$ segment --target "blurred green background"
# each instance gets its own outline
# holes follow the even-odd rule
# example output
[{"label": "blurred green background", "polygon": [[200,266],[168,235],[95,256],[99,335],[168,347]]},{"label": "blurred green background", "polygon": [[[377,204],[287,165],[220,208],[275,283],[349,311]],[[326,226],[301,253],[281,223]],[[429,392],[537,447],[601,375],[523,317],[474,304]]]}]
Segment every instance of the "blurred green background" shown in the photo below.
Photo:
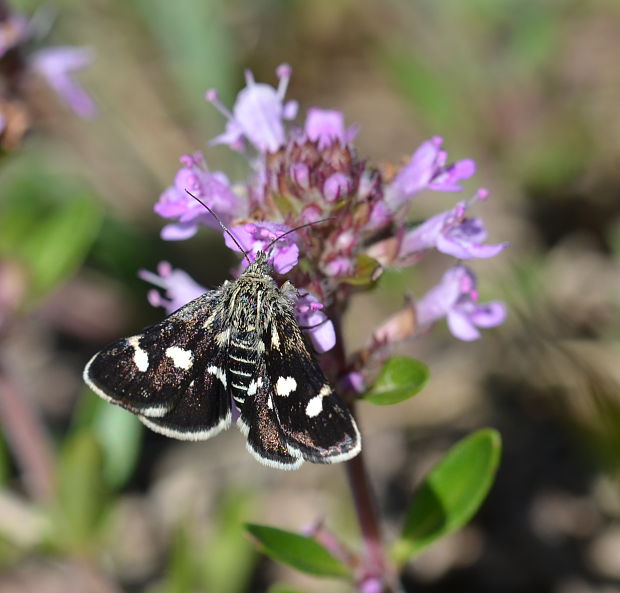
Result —
[{"label": "blurred green background", "polygon": [[[200,148],[224,127],[222,117],[202,99],[205,89],[215,87],[228,105],[243,84],[243,68],[252,68],[257,80],[275,83],[275,66],[286,61],[294,67],[288,95],[307,107],[336,108],[362,127],[355,144],[374,163],[401,163],[422,140],[440,134],[452,159],[474,157],[479,171],[467,188],[488,187],[492,198],[479,208],[494,242],[510,240],[511,248],[491,261],[473,262],[483,300],[502,298],[511,310],[506,324],[471,344],[455,341],[443,327],[400,350],[429,364],[432,380],[422,394],[401,405],[360,410],[370,471],[387,533],[392,534],[421,475],[457,438],[482,425],[500,430],[505,450],[496,484],[473,524],[435,545],[406,568],[405,590],[582,593],[620,591],[620,325],[617,314],[620,302],[620,4],[615,0],[326,1],[278,0],[59,0],[54,4],[23,0],[12,7],[53,20],[48,43],[92,46],[97,60],[79,76],[99,105],[95,121],[78,120],[41,84],[26,98],[33,126],[19,147],[0,158],[0,389],[4,393],[0,442],[0,593],[81,591],[170,593],[263,591],[278,581],[304,591],[343,591],[341,583],[306,578],[258,556],[240,525],[247,520],[297,530],[321,519],[353,543],[358,536],[341,467],[306,467],[292,474],[266,469],[251,459],[237,430],[199,444],[177,443],[144,430],[130,414],[101,402],[81,384],[81,368],[103,344],[162,317],[145,302],[147,286],[135,276],[139,267],[153,270],[162,258],[190,272],[203,285],[216,286],[226,278],[235,258],[225,252],[219,235],[205,230],[189,242],[165,243],[158,238],[162,222],[151,210],[159,194],[172,180],[180,155]],[[346,326],[349,344],[360,347],[375,325],[401,305],[404,292],[419,296],[439,279],[448,259],[429,258],[409,272],[388,273],[378,291],[355,300]],[[236,180],[246,177],[246,164],[220,147],[207,150],[208,163]],[[452,206],[454,195],[420,196],[413,215],[419,219]]]}]

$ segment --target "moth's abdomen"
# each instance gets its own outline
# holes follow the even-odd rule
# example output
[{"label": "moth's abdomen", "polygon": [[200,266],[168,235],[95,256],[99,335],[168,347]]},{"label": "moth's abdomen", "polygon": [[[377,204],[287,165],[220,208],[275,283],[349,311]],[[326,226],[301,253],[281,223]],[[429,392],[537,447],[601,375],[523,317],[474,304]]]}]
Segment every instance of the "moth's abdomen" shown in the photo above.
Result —
[{"label": "moth's abdomen", "polygon": [[237,332],[232,332],[228,348],[228,373],[230,384],[230,393],[237,406],[240,407],[244,402],[247,396],[254,396],[258,387],[255,381],[260,379],[252,380],[256,373],[256,369],[258,356],[256,334],[253,332]]}]

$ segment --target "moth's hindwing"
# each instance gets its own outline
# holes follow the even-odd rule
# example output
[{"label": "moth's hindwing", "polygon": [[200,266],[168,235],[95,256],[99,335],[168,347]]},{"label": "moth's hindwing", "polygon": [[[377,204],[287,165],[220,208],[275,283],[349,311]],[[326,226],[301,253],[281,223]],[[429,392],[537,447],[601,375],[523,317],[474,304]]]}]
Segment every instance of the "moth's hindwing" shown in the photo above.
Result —
[{"label": "moth's hindwing", "polygon": [[163,321],[148,328],[141,334],[117,341],[95,355],[85,368],[84,379],[94,392],[104,399],[126,408],[139,416],[142,422],[152,429],[171,437],[188,440],[204,440],[230,425],[231,417],[226,378],[226,358],[216,339],[217,325],[209,322],[214,300],[209,296],[200,297],[183,307]]},{"label": "moth's hindwing", "polygon": [[311,352],[293,315],[283,314],[273,319],[266,338],[266,374],[271,382],[268,404],[274,409],[282,435],[292,456],[298,456],[315,463],[333,463],[347,460],[358,454],[361,449],[361,438],[355,422],[350,412],[328,382],[314,356]]}]

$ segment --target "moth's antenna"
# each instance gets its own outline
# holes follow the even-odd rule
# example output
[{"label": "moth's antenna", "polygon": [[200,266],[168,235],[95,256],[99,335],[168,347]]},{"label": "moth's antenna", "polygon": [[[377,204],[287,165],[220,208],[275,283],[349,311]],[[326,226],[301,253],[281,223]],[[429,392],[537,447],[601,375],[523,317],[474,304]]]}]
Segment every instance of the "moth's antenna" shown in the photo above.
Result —
[{"label": "moth's antenna", "polygon": [[290,234],[299,230],[313,225],[322,223],[332,219],[335,217],[328,217],[315,221],[309,222],[288,230],[271,241],[268,245],[264,251],[268,252],[272,245],[284,237]]},{"label": "moth's antenna", "polygon": [[247,260],[250,265],[252,262],[249,257],[249,256],[235,236],[227,226],[223,222],[213,209],[212,209],[200,199],[196,196],[192,194],[189,190],[185,189],[185,192],[203,206],[214,218],[219,224],[222,229],[228,234]]}]

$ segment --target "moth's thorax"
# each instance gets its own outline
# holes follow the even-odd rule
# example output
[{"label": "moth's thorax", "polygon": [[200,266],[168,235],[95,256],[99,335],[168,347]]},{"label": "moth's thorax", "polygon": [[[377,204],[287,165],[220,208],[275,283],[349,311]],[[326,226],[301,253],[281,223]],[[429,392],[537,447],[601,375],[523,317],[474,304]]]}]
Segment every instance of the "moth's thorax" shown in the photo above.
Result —
[{"label": "moth's thorax", "polygon": [[219,301],[221,320],[231,331],[252,332],[259,334],[267,330],[270,321],[276,313],[292,314],[294,303],[293,292],[289,283],[280,289],[270,274],[271,268],[262,253],[235,282],[230,282],[221,288],[221,297]]}]

